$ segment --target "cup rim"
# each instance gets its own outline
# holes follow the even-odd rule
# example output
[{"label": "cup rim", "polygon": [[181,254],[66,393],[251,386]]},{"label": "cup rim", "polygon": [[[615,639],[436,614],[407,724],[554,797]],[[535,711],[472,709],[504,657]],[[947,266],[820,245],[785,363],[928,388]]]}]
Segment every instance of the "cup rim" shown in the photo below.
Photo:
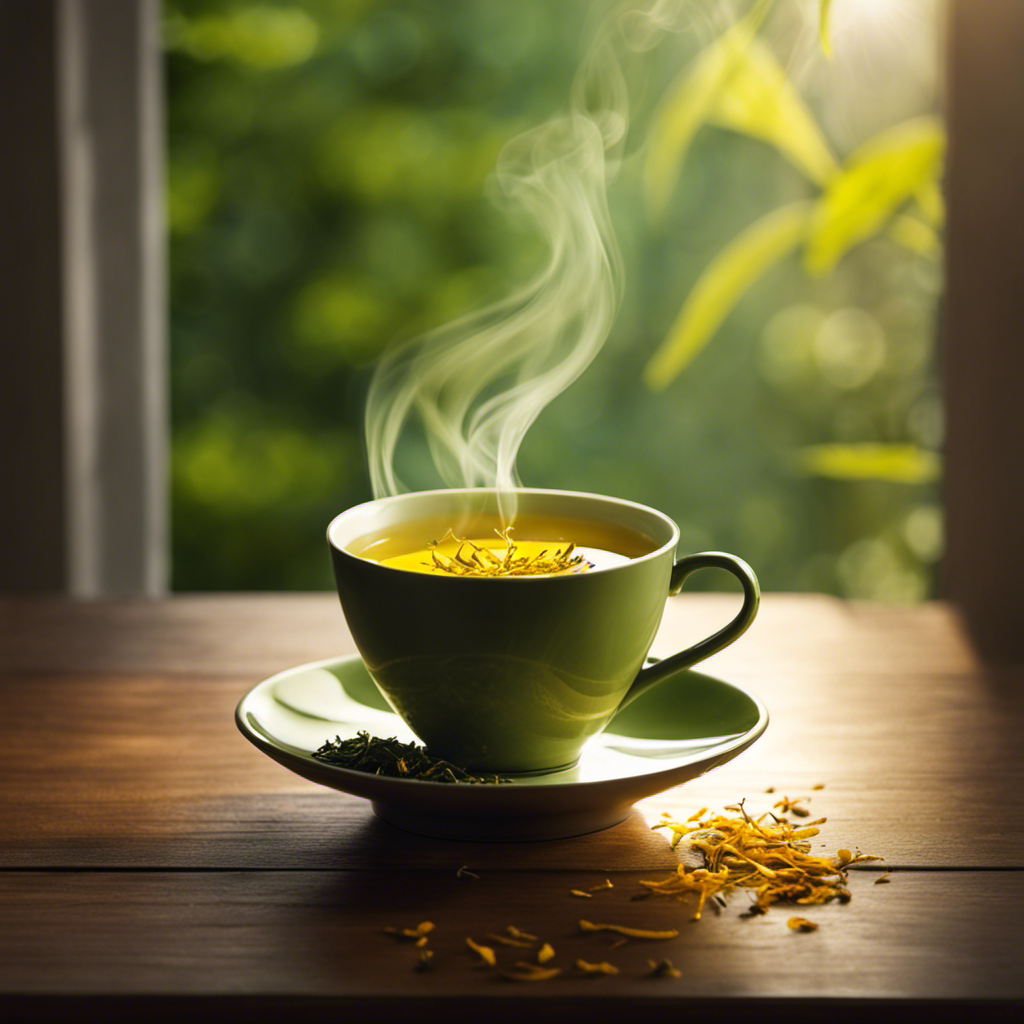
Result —
[{"label": "cup rim", "polygon": [[[579,499],[612,506],[642,514],[668,528],[669,539],[650,552],[630,559],[620,564],[593,569],[582,575],[518,576],[503,577],[502,582],[513,581],[518,583],[533,582],[540,580],[563,580],[578,579],[621,570],[627,567],[652,561],[675,549],[680,537],[679,527],[669,516],[656,509],[638,502],[599,493],[543,488],[524,487],[515,489],[518,495],[540,495],[575,500]],[[335,536],[336,528],[344,521],[365,513],[373,507],[444,495],[477,495],[488,492],[496,493],[493,487],[443,488],[419,491],[412,491],[370,500],[351,507],[336,515],[327,526],[326,534],[329,547],[340,554],[368,565],[376,565],[385,570],[410,574],[419,578],[446,580],[447,576],[426,574],[393,566],[382,566],[377,562],[352,552]],[[461,579],[470,579],[475,583],[494,583],[490,577],[457,577]]]}]

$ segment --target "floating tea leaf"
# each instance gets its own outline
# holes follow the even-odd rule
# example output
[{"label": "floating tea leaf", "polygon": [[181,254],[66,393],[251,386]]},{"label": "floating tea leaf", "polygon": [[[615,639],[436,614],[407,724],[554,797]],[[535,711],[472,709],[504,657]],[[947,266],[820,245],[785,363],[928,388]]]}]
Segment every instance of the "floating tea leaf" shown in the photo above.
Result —
[{"label": "floating tea leaf", "polygon": [[[576,545],[571,542],[563,548],[545,549],[533,555],[523,555],[511,537],[512,527],[494,532],[505,542],[505,551],[499,554],[471,540],[456,537],[450,528],[441,541],[433,541],[427,545],[432,561],[432,567],[452,575],[477,577],[532,576],[577,573],[593,567],[586,556],[576,551]],[[448,540],[459,545],[453,558],[436,550]]]}]

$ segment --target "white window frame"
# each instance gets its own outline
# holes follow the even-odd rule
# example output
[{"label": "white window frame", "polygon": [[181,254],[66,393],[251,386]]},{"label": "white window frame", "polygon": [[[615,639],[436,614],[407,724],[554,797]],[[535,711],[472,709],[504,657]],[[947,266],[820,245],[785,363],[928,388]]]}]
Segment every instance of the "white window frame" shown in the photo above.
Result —
[{"label": "white window frame", "polygon": [[62,195],[63,321],[67,591],[74,596],[161,595],[168,586],[169,430],[168,426],[166,240],[164,209],[165,168],[163,74],[159,0],[59,0],[57,7],[58,132]]}]

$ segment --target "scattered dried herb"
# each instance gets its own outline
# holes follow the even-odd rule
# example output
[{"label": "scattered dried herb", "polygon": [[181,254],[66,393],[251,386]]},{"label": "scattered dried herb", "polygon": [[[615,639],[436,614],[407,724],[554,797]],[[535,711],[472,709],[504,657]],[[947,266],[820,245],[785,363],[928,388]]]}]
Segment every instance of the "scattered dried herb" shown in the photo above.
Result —
[{"label": "scattered dried herb", "polygon": [[456,877],[461,878],[469,878],[475,880],[479,880],[479,875],[468,869],[468,866],[462,865],[456,872]]},{"label": "scattered dried herb", "polygon": [[[811,811],[799,805],[810,799],[805,797],[797,798],[792,800],[788,797],[783,797],[783,799],[775,803],[772,807],[780,808],[783,813],[791,813],[796,816],[801,817],[808,817]],[[726,807],[727,811],[728,810],[737,808]]]},{"label": "scattered dried herb", "polygon": [[636,938],[662,940],[678,937],[679,933],[678,929],[660,930],[650,930],[605,923],[594,923],[584,920],[579,920],[580,930],[585,932],[606,931],[611,931],[630,938]]},{"label": "scattered dried herb", "polygon": [[496,966],[496,956],[493,948],[477,943],[468,936],[465,940],[467,946],[479,956],[481,961],[481,965]]},{"label": "scattered dried herb", "polygon": [[493,933],[487,933],[486,937],[490,940],[502,945],[518,948],[531,948],[535,943],[534,941],[518,939]]},{"label": "scattered dried herb", "polygon": [[[533,556],[520,555],[516,543],[511,539],[512,526],[502,531],[494,531],[505,544],[505,551],[500,555],[467,539],[456,537],[450,528],[441,541],[431,541],[427,546],[431,553],[431,562],[424,564],[455,576],[484,577],[529,576],[578,573],[593,567],[586,557],[577,551],[574,542],[552,551],[545,549]],[[448,540],[459,545],[453,557],[442,554],[437,548]]]},{"label": "scattered dried herb", "polygon": [[523,931],[509,924],[506,928],[506,934],[487,933],[486,937],[490,940],[504,946],[518,948],[531,948],[539,941],[538,937]]},{"label": "scattered dried herb", "polygon": [[394,737],[386,739],[371,736],[365,731],[359,731],[356,736],[343,740],[338,736],[332,741],[328,741],[312,754],[314,758],[325,763],[349,769],[383,776],[444,783],[485,784],[500,784],[512,781],[496,775],[476,776],[462,768],[442,759],[430,756],[423,747],[415,743],[402,743]]},{"label": "scattered dried herb", "polygon": [[586,976],[611,975],[618,975],[619,969],[606,961],[598,963],[591,963],[578,958],[575,962],[575,967]]},{"label": "scattered dried herb", "polygon": [[817,930],[819,925],[803,917],[793,917],[788,920],[787,924],[790,929],[801,932],[811,932]]},{"label": "scattered dried herb", "polygon": [[[754,900],[740,916],[749,918],[765,914],[774,903],[818,905],[833,901],[848,902],[847,871],[852,865],[881,859],[841,847],[832,858],[811,855],[811,842],[826,819],[796,824],[770,811],[752,819],[742,802],[723,808],[733,816],[713,814],[706,807],[680,822],[666,812],[654,827],[672,831],[671,845],[681,857],[674,874],[659,880],[641,881],[644,890],[631,899],[644,899],[654,895],[670,895],[680,899],[697,896],[696,921],[709,901],[716,911],[727,905],[725,895],[738,888],[748,890]],[[478,956],[477,968],[495,968],[504,979],[515,981],[546,981],[563,974],[563,968],[548,966],[557,954],[547,941],[535,953],[535,962],[517,961],[512,969],[498,969],[496,949],[467,937],[464,944]],[[610,948],[615,948],[633,939],[668,940],[678,937],[678,929],[651,930],[616,924],[579,920],[581,933],[609,932],[616,937]],[[434,955],[426,946],[434,925],[426,920],[413,928],[385,927],[384,932],[420,948],[415,970],[429,969]],[[498,946],[532,950],[540,941],[539,937],[508,924],[503,934],[487,933],[485,938]],[[591,962],[579,958],[574,962],[576,976],[619,975],[619,968],[607,961]],[[683,974],[667,959],[648,959],[649,977],[679,978]],[[800,805],[810,798],[784,798],[773,806],[802,818],[810,813]],[[820,925],[803,917],[790,917],[786,926],[797,932],[815,932]],[[614,888],[608,878],[588,890],[570,890],[574,895],[592,898],[592,892]],[[875,880],[875,884],[889,882],[889,871]],[[456,874],[475,876],[463,866]]]},{"label": "scattered dried herb", "polygon": [[682,976],[682,972],[675,968],[671,961],[667,959],[658,961],[654,960],[647,960],[651,969],[650,974],[654,977],[666,977],[679,978]]},{"label": "scattered dried herb", "polygon": [[544,967],[522,961],[516,963],[514,971],[503,971],[502,975],[505,979],[515,981],[540,981],[549,980],[562,973],[562,969],[555,967]]},{"label": "scattered dried herb", "polygon": [[[640,882],[652,893],[682,897],[697,896],[697,905],[693,920],[698,920],[708,899],[725,895],[736,888],[748,888],[757,893],[754,904],[743,917],[765,912],[774,903],[821,904],[836,900],[843,903],[850,901],[846,871],[853,864],[881,859],[841,848],[835,857],[812,856],[809,840],[820,833],[816,826],[825,823],[824,818],[798,826],[769,812],[753,820],[741,804],[736,805],[741,817],[714,816],[705,820],[663,821],[652,827],[672,829],[672,847],[682,847],[684,853],[674,874],[665,879]],[[792,813],[809,814],[786,797],[775,806],[785,805]],[[700,855],[704,866],[692,867],[694,857]]]},{"label": "scattered dried herb", "polygon": [[429,933],[434,930],[435,926],[431,921],[425,921],[413,928],[400,928],[389,926],[382,929],[384,933],[393,936],[401,941],[413,941],[418,945],[423,945]]}]

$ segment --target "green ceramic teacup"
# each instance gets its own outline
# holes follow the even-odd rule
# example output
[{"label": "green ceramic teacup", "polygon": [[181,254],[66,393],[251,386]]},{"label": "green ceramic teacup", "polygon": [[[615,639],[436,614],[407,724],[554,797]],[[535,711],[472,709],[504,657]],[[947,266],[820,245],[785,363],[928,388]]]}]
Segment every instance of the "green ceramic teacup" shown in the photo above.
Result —
[{"label": "green ceramic teacup", "polygon": [[[415,532],[431,539],[451,524],[460,536],[474,536],[474,524],[494,523],[498,496],[488,489],[415,492],[358,505],[334,518],[327,531],[336,582],[345,617],[368,670],[387,700],[434,755],[475,770],[507,774],[556,770],[574,764],[586,739],[600,732],[616,711],[660,680],[713,654],[741,636],[758,612],[759,588],[754,572],[740,558],[717,551],[673,558],[679,530],[667,516],[646,506],[599,495],[534,489],[517,490],[517,532],[533,523],[569,521],[568,538],[584,544],[611,531],[639,540],[639,554],[618,565],[562,576],[471,578],[429,574],[386,566],[359,554],[383,538]],[[740,613],[723,629],[680,653],[646,666],[644,662],[662,618],[667,596],[677,593],[690,573],[703,568],[722,568],[739,578],[745,595]]]}]

